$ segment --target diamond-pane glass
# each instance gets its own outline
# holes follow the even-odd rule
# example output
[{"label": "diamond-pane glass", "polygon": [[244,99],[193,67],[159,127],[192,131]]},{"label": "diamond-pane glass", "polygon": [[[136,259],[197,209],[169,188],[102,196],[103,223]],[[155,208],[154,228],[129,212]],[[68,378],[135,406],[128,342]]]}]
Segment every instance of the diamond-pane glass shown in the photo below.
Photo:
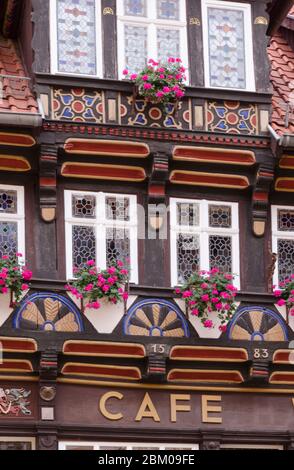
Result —
[{"label": "diamond-pane glass", "polygon": [[74,217],[85,218],[95,218],[95,206],[96,200],[95,196],[87,195],[73,195],[72,198],[72,216]]},{"label": "diamond-pane glass", "polygon": [[124,14],[130,16],[146,16],[146,0],[124,0]]},{"label": "diamond-pane glass", "polygon": [[95,0],[57,0],[57,44],[58,66],[58,71],[68,73],[91,75],[96,75],[96,38],[95,15]]},{"label": "diamond-pane glass", "polygon": [[106,216],[107,220],[115,220],[128,221],[130,220],[129,207],[129,198],[117,197],[106,197]]},{"label": "diamond-pane glass", "polygon": [[93,227],[73,225],[73,229],[72,246],[73,254],[73,267],[80,267],[84,265],[87,261],[92,260],[96,260],[96,244],[95,231]]},{"label": "diamond-pane glass", "polygon": [[175,20],[179,20],[179,0],[157,0],[157,17],[160,19]]},{"label": "diamond-pane glass", "polygon": [[17,212],[17,191],[11,190],[4,190],[0,188],[0,213],[5,213],[16,214]]},{"label": "diamond-pane glass", "polygon": [[218,268],[221,272],[226,273],[232,273],[232,244],[231,237],[217,236],[209,236],[209,253],[210,269],[214,268]]},{"label": "diamond-pane glass", "polygon": [[9,256],[15,255],[17,251],[18,238],[17,227],[17,222],[0,222],[0,256],[6,255]]},{"label": "diamond-pane glass", "polygon": [[278,239],[278,268],[279,282],[283,281],[288,278],[293,274],[294,260],[294,240],[288,239]]},{"label": "diamond-pane glass", "polygon": [[191,203],[179,202],[181,203],[177,203],[177,224],[181,226],[199,226],[199,204],[195,203]]},{"label": "diamond-pane glass", "polygon": [[208,38],[209,52],[210,74],[210,86],[232,88],[242,89],[246,88],[245,55],[244,24],[244,13],[239,10],[235,10],[216,8],[208,8]]},{"label": "diamond-pane glass", "polygon": [[127,24],[124,25],[125,39],[125,61],[126,65],[130,71],[135,72],[139,71],[146,65],[147,55],[147,27],[139,26],[134,26]]},{"label": "diamond-pane glass", "polygon": [[231,211],[231,207],[229,206],[211,205],[209,205],[209,225],[210,227],[214,227],[231,228],[232,224]]},{"label": "diamond-pane glass", "polygon": [[158,28],[157,31],[158,56],[159,60],[164,61],[168,59],[168,57],[180,57],[180,34],[179,30],[173,29]]},{"label": "diamond-pane glass", "polygon": [[279,210],[278,211],[278,230],[281,231],[294,231],[294,210],[287,210],[283,209]]},{"label": "diamond-pane glass", "polygon": [[199,270],[200,252],[199,236],[195,234],[189,234],[179,233],[177,236],[177,258],[178,278],[178,282],[181,284],[188,280],[189,278],[194,272]]},{"label": "diamond-pane glass", "polygon": [[111,266],[118,261],[122,261],[124,264],[128,264],[130,257],[130,239],[129,230],[118,228],[106,228],[106,250],[107,266]]}]

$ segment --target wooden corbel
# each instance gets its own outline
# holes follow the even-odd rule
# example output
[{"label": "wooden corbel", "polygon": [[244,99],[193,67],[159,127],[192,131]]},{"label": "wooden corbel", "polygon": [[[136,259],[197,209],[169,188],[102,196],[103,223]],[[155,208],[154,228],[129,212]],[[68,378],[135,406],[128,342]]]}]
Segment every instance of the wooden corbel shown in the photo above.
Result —
[{"label": "wooden corbel", "polygon": [[153,154],[152,167],[149,182],[148,191],[148,195],[149,203],[161,203],[165,202],[166,192],[166,182],[169,177],[169,158],[168,154],[162,152],[158,152]]},{"label": "wooden corbel", "polygon": [[268,217],[269,195],[270,189],[274,179],[274,171],[272,166],[263,164],[259,168],[257,174],[256,181],[255,185],[253,189],[252,200],[252,226],[253,232],[256,237],[263,237],[266,229],[266,224]]},{"label": "wooden corbel", "polygon": [[44,221],[48,223],[54,221],[56,217],[57,195],[57,159],[58,149],[55,145],[47,144],[41,144],[41,152],[39,166],[39,186],[40,208],[41,216]]}]

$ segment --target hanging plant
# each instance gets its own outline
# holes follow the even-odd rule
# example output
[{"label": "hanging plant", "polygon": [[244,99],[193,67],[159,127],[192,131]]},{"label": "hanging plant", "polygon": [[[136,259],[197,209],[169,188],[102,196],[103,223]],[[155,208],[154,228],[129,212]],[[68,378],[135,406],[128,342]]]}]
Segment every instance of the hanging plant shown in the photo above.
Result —
[{"label": "hanging plant", "polygon": [[226,331],[226,326],[233,316],[235,312],[236,308],[235,300],[237,289],[232,283],[234,278],[232,275],[221,273],[216,267],[209,271],[203,271],[193,274],[187,282],[181,288],[177,288],[175,292],[181,295],[185,301],[188,308],[192,315],[198,317],[205,328],[212,328],[215,326],[211,317],[212,312],[216,312],[221,322],[219,328],[222,332]]},{"label": "hanging plant", "polygon": [[274,293],[275,297],[277,297],[277,301],[276,304],[281,307],[285,305],[288,309],[290,315],[294,317],[294,274],[292,274],[291,277],[282,282],[279,283],[279,289],[274,289],[273,293]]},{"label": "hanging plant", "polygon": [[26,266],[24,261],[22,261],[22,253],[16,253],[15,255],[9,256],[5,255],[0,258],[0,293],[5,294],[10,292],[10,308],[13,308],[18,303],[24,292],[30,288],[28,283],[32,277],[32,273]]},{"label": "hanging plant", "polygon": [[104,270],[97,270],[94,260],[89,260],[85,266],[74,270],[75,279],[71,281],[65,286],[66,290],[82,301],[82,305],[86,302],[85,308],[99,309],[101,306],[100,300],[105,300],[112,304],[116,304],[122,301],[128,300],[127,284],[128,286],[129,271],[120,260],[114,265]]},{"label": "hanging plant", "polygon": [[139,95],[148,101],[154,104],[160,104],[167,105],[170,103],[177,103],[185,96],[185,83],[186,77],[185,73],[186,69],[183,67],[181,59],[171,57],[165,62],[157,62],[152,59],[148,60],[148,65],[146,65],[140,73],[131,73],[127,68],[123,71],[123,75],[135,85],[135,95]]}]

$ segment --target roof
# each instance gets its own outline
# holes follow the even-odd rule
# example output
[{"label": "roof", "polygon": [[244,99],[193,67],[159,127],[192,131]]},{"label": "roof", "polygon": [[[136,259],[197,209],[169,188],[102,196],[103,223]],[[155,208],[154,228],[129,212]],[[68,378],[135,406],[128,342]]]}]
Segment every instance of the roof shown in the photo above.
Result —
[{"label": "roof", "polygon": [[23,67],[20,57],[20,54],[16,42],[10,39],[6,39],[0,36],[0,112],[27,113],[38,113],[38,105],[30,87],[30,81]]},{"label": "roof", "polygon": [[273,95],[272,102],[273,106],[272,119],[272,126],[278,134],[290,133],[294,133],[294,52],[282,35],[277,33],[271,40],[268,50],[269,57],[271,64],[271,79],[273,87]]}]

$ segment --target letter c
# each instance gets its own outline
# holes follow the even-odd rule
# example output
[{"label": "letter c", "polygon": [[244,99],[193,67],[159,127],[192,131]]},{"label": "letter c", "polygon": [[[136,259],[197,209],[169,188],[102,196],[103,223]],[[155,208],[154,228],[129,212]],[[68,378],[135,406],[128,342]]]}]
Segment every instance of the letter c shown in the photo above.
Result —
[{"label": "letter c", "polygon": [[115,399],[122,400],[124,396],[124,395],[118,392],[112,391],[105,394],[101,397],[99,405],[100,409],[102,415],[109,420],[116,421],[117,421],[123,418],[123,414],[121,413],[111,413],[107,410],[106,405],[107,401],[112,398],[117,398]]}]

